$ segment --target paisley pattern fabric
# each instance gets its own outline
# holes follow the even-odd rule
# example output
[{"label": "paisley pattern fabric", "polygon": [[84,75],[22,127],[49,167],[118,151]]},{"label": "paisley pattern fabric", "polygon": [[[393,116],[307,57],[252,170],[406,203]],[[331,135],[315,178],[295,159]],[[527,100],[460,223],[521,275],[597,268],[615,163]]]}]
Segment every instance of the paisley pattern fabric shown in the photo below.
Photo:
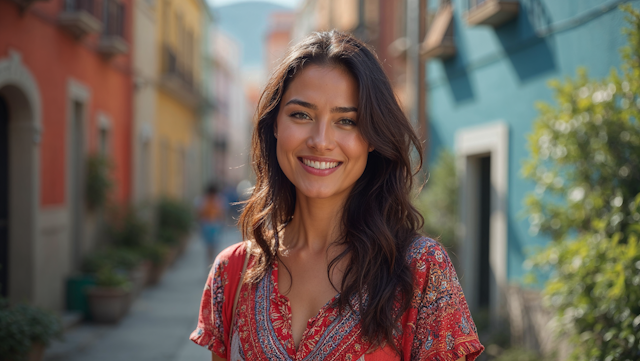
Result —
[{"label": "paisley pattern fabric", "polygon": [[[338,294],[321,309],[309,322],[296,350],[291,333],[291,310],[288,299],[278,291],[278,266],[274,264],[269,276],[254,284],[242,284],[234,326],[230,326],[231,310],[237,284],[244,256],[238,257],[244,246],[238,243],[224,251],[218,256],[210,273],[203,294],[198,325],[189,338],[198,344],[207,347],[221,357],[234,361],[245,360],[330,360],[370,361],[379,360],[402,360],[389,345],[383,348],[373,349],[361,335],[359,312],[361,308],[356,299],[352,299],[353,309],[341,313],[332,304]],[[440,244],[433,240],[423,237],[413,242],[407,255],[415,276],[414,289],[411,306],[401,318],[402,331],[394,335],[394,342],[404,356],[404,360],[424,360],[445,361],[456,360],[464,356],[470,361],[478,357],[484,348],[479,342],[476,329],[470,314],[456,274],[448,256]],[[228,334],[232,335],[231,340],[226,340]]]}]

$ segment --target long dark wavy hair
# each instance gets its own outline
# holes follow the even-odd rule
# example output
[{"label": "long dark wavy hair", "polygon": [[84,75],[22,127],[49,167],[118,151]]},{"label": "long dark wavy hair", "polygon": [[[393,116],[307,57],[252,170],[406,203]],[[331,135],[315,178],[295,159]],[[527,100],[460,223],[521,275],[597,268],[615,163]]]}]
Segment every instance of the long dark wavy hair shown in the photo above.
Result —
[{"label": "long dark wavy hair", "polygon": [[[333,31],[312,34],[290,49],[282,62],[273,72],[261,96],[256,113],[256,125],[252,140],[252,157],[256,178],[256,184],[238,222],[244,238],[253,242],[257,261],[248,273],[248,280],[255,282],[267,274],[271,266],[278,258],[279,241],[276,235],[293,216],[296,200],[295,188],[282,171],[277,160],[274,128],[282,96],[298,71],[310,64],[343,67],[354,77],[359,87],[358,128],[364,138],[374,149],[368,156],[366,168],[350,192],[343,211],[341,237],[333,242],[344,250],[330,262],[327,270],[328,276],[339,261],[347,257],[348,263],[339,289],[340,295],[335,301],[340,310],[354,307],[354,300],[359,304],[363,337],[376,347],[389,344],[399,353],[392,336],[394,331],[400,331],[399,319],[411,302],[413,278],[406,256],[410,244],[418,236],[424,221],[410,200],[414,176],[422,163],[422,145],[399,105],[391,86],[374,52],[365,44],[348,34]],[[412,170],[411,153],[414,149],[419,158],[416,169]],[[395,301],[401,305],[400,312],[394,312]]]}]

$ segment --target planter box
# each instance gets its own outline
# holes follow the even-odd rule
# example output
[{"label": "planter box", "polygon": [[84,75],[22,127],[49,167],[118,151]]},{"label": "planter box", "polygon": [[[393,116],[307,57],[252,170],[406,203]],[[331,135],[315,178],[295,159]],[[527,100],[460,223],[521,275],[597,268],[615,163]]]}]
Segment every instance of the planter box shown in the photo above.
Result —
[{"label": "planter box", "polygon": [[89,300],[89,304],[92,318],[93,321],[101,323],[117,323],[126,313],[128,306],[130,295],[130,291],[120,288],[98,287],[94,287],[87,290]]}]

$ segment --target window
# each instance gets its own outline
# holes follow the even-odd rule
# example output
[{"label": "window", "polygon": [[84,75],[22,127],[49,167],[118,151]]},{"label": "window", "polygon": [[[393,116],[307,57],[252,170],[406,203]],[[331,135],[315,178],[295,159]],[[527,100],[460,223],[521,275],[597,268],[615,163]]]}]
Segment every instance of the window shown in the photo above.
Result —
[{"label": "window", "polygon": [[111,151],[111,147],[110,143],[111,141],[110,137],[111,129],[111,122],[109,118],[105,113],[99,112],[97,117],[98,133],[98,152],[103,155],[108,156]]}]

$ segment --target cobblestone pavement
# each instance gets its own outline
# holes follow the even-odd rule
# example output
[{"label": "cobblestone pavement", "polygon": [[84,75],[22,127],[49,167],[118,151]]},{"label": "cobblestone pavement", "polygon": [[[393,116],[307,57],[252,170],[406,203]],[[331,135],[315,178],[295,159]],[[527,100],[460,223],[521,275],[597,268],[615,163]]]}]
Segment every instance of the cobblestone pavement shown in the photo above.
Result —
[{"label": "cobblestone pavement", "polygon": [[[133,305],[128,315],[117,325],[80,324],[65,333],[64,341],[53,343],[46,351],[44,361],[201,361],[211,360],[211,354],[207,349],[196,345],[187,338],[196,325],[199,305],[208,270],[206,263],[204,247],[198,236],[193,236],[186,251],[165,274],[159,285],[145,289]],[[220,250],[240,241],[241,237],[238,231],[228,227],[223,234]]]}]

